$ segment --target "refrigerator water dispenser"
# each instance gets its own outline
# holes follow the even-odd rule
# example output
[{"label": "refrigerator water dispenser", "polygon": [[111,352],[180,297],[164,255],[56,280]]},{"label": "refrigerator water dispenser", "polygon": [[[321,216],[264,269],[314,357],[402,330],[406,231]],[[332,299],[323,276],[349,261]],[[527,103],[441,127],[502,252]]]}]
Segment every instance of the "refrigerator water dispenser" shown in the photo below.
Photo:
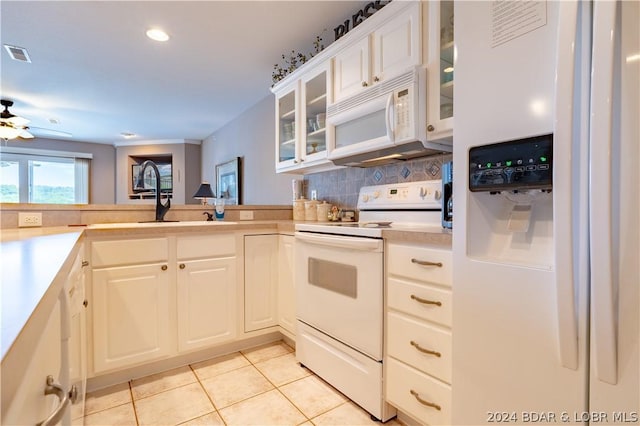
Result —
[{"label": "refrigerator water dispenser", "polygon": [[548,134],[505,142],[473,147],[469,150],[469,228],[475,230],[468,238],[469,255],[484,260],[546,268],[552,265],[553,222],[552,179],[553,134]]}]

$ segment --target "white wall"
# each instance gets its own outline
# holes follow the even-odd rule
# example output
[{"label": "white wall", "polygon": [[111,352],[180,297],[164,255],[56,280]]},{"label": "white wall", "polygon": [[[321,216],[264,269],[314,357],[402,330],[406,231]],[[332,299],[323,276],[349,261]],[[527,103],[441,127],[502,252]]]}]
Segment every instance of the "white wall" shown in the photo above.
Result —
[{"label": "white wall", "polygon": [[275,101],[273,96],[269,95],[241,114],[222,128],[204,140],[202,144],[202,179],[209,182],[215,189],[215,165],[229,161],[236,157],[242,157],[242,204],[259,205],[259,204],[274,205],[292,204],[291,180],[302,176],[275,173]]}]

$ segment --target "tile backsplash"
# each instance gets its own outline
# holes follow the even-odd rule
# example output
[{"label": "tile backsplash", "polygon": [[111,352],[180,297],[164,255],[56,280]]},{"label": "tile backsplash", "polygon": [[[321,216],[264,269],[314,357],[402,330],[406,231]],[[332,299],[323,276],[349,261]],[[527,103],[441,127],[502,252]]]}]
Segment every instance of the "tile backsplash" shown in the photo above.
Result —
[{"label": "tile backsplash", "polygon": [[308,200],[312,190],[317,190],[317,199],[326,201],[343,209],[356,209],[359,190],[363,186],[441,179],[442,164],[452,160],[452,154],[443,154],[410,160],[377,167],[366,168],[348,167],[330,171],[311,174],[305,176],[303,194]]}]

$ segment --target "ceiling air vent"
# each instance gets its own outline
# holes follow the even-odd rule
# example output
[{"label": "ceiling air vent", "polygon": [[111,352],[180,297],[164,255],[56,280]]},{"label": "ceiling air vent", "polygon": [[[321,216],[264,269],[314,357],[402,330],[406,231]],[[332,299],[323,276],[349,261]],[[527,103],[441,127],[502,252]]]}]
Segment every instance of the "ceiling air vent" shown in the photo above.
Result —
[{"label": "ceiling air vent", "polygon": [[11,58],[17,61],[26,62],[30,63],[31,61],[28,54],[27,50],[23,48],[9,45],[5,44],[4,46]]}]

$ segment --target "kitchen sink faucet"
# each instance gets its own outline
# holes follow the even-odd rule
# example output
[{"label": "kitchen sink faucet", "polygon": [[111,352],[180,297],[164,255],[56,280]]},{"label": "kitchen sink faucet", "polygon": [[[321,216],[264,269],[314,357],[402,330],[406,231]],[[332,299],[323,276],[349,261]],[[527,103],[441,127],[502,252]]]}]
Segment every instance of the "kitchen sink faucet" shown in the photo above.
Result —
[{"label": "kitchen sink faucet", "polygon": [[136,186],[136,190],[144,190],[144,173],[147,167],[151,167],[154,171],[156,180],[156,186],[155,191],[156,203],[155,222],[163,222],[165,214],[166,214],[170,207],[170,199],[167,199],[167,202],[164,206],[161,201],[161,179],[159,171],[156,164],[151,160],[147,160],[142,163],[140,171],[137,179]]}]

